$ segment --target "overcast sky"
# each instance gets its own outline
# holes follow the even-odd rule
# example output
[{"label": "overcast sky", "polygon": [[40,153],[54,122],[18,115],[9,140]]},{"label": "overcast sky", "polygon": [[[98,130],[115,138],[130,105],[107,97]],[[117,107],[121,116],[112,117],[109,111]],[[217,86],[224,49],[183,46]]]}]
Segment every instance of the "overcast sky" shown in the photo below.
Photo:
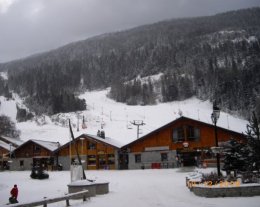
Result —
[{"label": "overcast sky", "polygon": [[0,62],[4,62],[23,57],[39,52],[41,52],[56,48],[70,42],[87,38],[96,35],[108,32],[118,31],[129,28],[166,19],[182,17],[199,16],[210,15],[225,11],[260,6],[260,0],[0,0]]}]

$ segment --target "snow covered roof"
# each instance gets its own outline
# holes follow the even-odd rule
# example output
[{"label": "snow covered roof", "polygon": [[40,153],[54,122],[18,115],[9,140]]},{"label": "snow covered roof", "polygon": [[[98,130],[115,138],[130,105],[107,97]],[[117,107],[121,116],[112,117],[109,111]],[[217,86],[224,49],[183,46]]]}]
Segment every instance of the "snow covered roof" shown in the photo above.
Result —
[{"label": "snow covered roof", "polygon": [[[12,138],[5,136],[0,136],[0,140],[4,142],[9,145],[10,143],[17,147],[24,143],[25,142],[20,139],[16,138]],[[10,150],[10,147],[9,148]]]},{"label": "snow covered roof", "polygon": [[83,134],[78,138],[83,137],[87,137],[95,139],[98,141],[100,141],[110,145],[114,146],[118,148],[121,148],[123,145],[124,144],[116,140],[109,137],[107,137],[103,138],[95,135],[85,134]]},{"label": "snow covered roof", "polygon": [[[123,143],[121,143],[118,141],[114,139],[107,137],[103,138],[95,135],[85,134],[81,134],[81,135],[75,138],[75,140],[77,140],[81,138],[85,138],[92,139],[96,141],[104,143],[113,147],[120,148],[123,146]],[[70,144],[71,141],[68,142],[60,147],[60,148],[58,149],[63,148]]]},{"label": "snow covered roof", "polygon": [[41,140],[32,139],[30,140],[29,140],[25,142],[17,148],[17,149],[21,147],[27,143],[29,142],[33,142],[51,151],[53,151],[57,149],[60,145],[60,143],[58,142],[53,142]]},{"label": "snow covered roof", "polygon": [[[183,116],[182,116],[178,118],[165,125],[164,125],[149,133],[143,136],[138,139],[131,142],[123,146],[126,147],[134,143],[143,139],[144,139],[152,134],[153,134],[161,130],[170,126],[174,123],[179,121],[180,120],[186,119],[189,120],[199,123],[212,127],[214,127],[213,125],[202,121],[197,120]],[[225,131],[231,132],[236,134],[243,135],[243,134],[236,131],[235,131],[228,129],[217,126],[218,129],[221,129]]]},{"label": "snow covered roof", "polygon": [[11,147],[11,151],[16,149],[14,146],[9,144],[5,142],[0,140],[0,147],[1,147],[9,151],[10,151],[10,147]]},{"label": "snow covered roof", "polygon": [[43,147],[51,151],[53,151],[57,149],[60,145],[60,143],[58,142],[53,142],[41,140],[37,140],[33,139],[31,141],[38,144]]}]

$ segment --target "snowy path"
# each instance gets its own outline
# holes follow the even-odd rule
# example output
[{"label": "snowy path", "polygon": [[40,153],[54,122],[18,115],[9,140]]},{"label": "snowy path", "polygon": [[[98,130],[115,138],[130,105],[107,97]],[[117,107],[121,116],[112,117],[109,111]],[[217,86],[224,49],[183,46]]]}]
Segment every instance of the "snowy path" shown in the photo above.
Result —
[{"label": "snowy path", "polygon": [[[92,207],[100,207],[104,206],[109,207],[131,207],[135,206],[150,207],[174,207],[172,206],[181,207],[191,206],[196,207],[228,207],[232,206],[241,207],[247,206],[254,207],[258,207],[260,202],[260,196],[255,197],[237,198],[204,198],[196,196],[185,187],[185,177],[188,172],[181,172],[176,169],[163,169],[159,170],[139,170],[117,171],[86,171],[87,178],[97,178],[109,181],[110,194],[101,195],[91,198],[89,202],[82,203],[82,201],[72,201],[73,206],[81,207],[85,206]],[[30,179],[30,171],[25,171],[21,172],[0,172],[0,207],[7,202],[9,196],[9,192],[13,184],[17,184],[20,191],[18,200],[24,202],[41,199],[44,197],[53,197],[67,193],[67,185],[70,181],[70,175],[69,171],[53,172],[49,172],[51,178],[47,180],[36,180]],[[60,202],[49,206],[65,206],[65,202]]]}]

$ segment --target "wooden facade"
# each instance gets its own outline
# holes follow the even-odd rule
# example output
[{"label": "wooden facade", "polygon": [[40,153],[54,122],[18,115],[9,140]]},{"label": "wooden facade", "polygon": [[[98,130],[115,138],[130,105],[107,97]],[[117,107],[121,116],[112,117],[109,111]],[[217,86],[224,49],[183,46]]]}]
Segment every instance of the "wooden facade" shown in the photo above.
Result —
[{"label": "wooden facade", "polygon": [[8,162],[9,158],[7,157],[7,153],[8,154],[10,150],[9,150],[5,147],[4,146],[0,146],[0,170],[10,169],[9,168]]},{"label": "wooden facade", "polygon": [[51,170],[57,166],[56,158],[54,155],[53,151],[57,149],[60,145],[58,142],[51,142],[39,140],[28,140],[28,141],[21,145],[16,149],[12,152],[12,163],[11,168],[17,170],[29,170],[33,167],[31,166],[40,165],[44,169],[48,170],[47,169]]},{"label": "wooden facade", "polygon": [[84,169],[90,170],[105,169],[118,169],[118,150],[120,146],[112,143],[110,138],[91,135],[83,134],[75,139],[75,141],[71,141],[57,149],[55,152],[59,160],[64,169],[68,170],[73,163],[78,160],[77,155],[76,148],[83,163]]},{"label": "wooden facade", "polygon": [[19,139],[15,138],[12,138],[4,136],[0,136],[0,170],[6,170],[10,169],[10,153],[12,156],[12,153],[17,147],[23,143],[23,141]]},{"label": "wooden facade", "polygon": [[[152,132],[141,138],[122,147],[122,151],[130,157],[121,156],[121,163],[128,162],[124,167],[133,168],[138,168],[148,162],[148,167],[155,163],[163,164],[163,162],[170,162],[173,166],[177,164],[175,159],[177,155],[181,158],[184,165],[194,165],[197,157],[204,159],[207,151],[212,147],[216,145],[215,139],[214,126],[203,122],[184,117],[180,117],[172,122]],[[229,140],[232,138],[240,140],[244,140],[244,135],[224,128],[217,127],[217,134],[219,143]]]}]

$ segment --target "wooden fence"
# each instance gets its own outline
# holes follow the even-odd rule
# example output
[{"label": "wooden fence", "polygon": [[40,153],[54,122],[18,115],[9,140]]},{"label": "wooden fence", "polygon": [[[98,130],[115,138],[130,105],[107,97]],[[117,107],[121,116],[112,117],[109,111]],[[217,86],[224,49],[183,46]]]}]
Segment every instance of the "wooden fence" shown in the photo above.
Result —
[{"label": "wooden fence", "polygon": [[32,202],[24,203],[20,203],[8,205],[8,207],[33,207],[43,205],[43,207],[47,207],[47,204],[53,203],[66,200],[66,206],[68,206],[70,205],[69,202],[70,199],[79,199],[77,198],[82,197],[83,201],[87,201],[85,200],[90,197],[88,195],[88,190],[83,190],[85,191],[75,192],[77,193],[72,193],[62,196],[51,198],[47,198],[40,200]]}]

